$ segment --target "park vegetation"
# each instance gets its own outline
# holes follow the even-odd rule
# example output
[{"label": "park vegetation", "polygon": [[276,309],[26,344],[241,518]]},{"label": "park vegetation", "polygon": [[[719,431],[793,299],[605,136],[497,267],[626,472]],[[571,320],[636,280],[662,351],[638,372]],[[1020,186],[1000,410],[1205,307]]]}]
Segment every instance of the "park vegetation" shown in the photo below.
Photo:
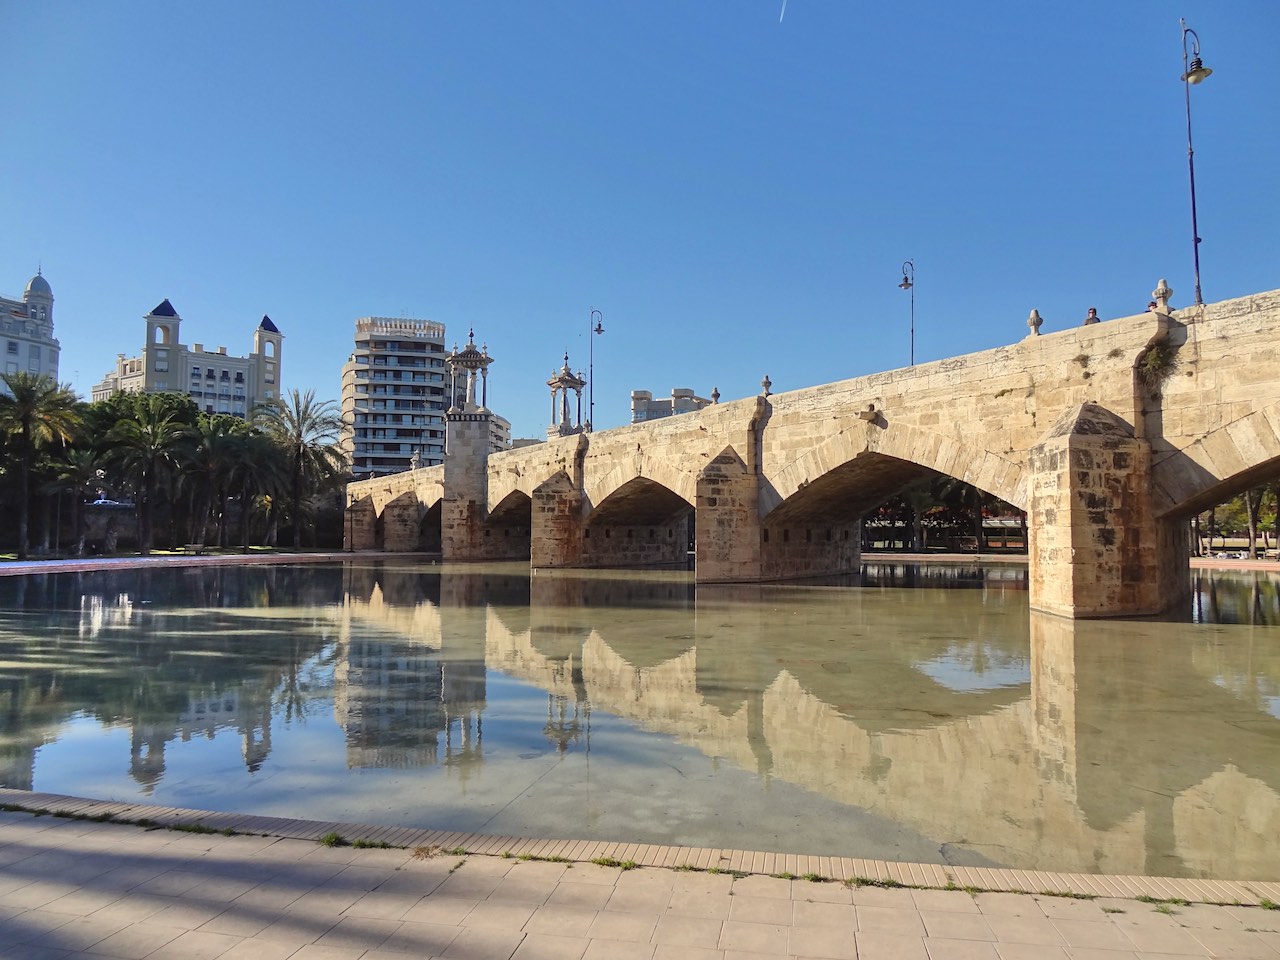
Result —
[{"label": "park vegetation", "polygon": [[144,555],[155,549],[274,546],[282,541],[293,548],[341,545],[341,491],[349,477],[337,442],[342,422],[332,401],[316,401],[313,392],[292,391],[278,403],[262,407],[249,419],[203,412],[183,393],[117,394],[104,401],[85,403],[68,387],[43,376],[21,373],[0,375],[0,507],[12,520],[0,548],[14,551],[18,557],[115,553],[125,543]]}]

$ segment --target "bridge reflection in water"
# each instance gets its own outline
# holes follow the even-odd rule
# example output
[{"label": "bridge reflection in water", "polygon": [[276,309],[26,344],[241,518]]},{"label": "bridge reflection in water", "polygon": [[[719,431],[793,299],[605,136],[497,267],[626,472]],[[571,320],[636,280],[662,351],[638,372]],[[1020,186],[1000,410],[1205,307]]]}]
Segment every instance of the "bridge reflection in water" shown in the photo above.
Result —
[{"label": "bridge reflection in water", "polygon": [[1280,602],[1274,577],[1249,573],[1193,573],[1194,608],[1185,622],[1075,621],[1028,613],[1024,568],[1008,566],[912,566],[886,561],[866,565],[855,590],[846,584],[694,586],[686,573],[584,571],[529,574],[527,564],[424,567],[407,561],[53,575],[0,580],[0,782],[6,786],[197,807],[529,836],[590,838],[1060,870],[1268,879],[1280,877]]},{"label": "bridge reflection in water", "polygon": [[[1070,871],[1264,878],[1276,875],[1280,825],[1280,632],[1256,626],[1120,621],[1073,621],[1031,613],[1028,632],[1024,571],[1015,568],[868,566],[863,590],[761,585],[697,586],[678,576],[595,573],[511,575],[464,568],[438,578],[389,564],[350,570],[344,618],[353,635],[372,622],[413,643],[440,649],[447,677],[459,643],[471,645],[471,662],[539,686],[549,697],[543,733],[563,752],[589,751],[593,716],[612,715],[694,747],[718,764],[730,763],[770,786],[786,784],[874,819],[865,828],[894,825],[937,845],[938,858]],[[613,801],[561,777],[554,787],[585,825]],[[841,822],[831,822],[822,851],[869,856]],[[743,837],[713,841],[750,848],[775,835],[771,824],[742,825]],[[1244,585],[1256,611],[1264,594],[1275,611],[1275,584],[1262,577]],[[1245,607],[1229,580],[1213,588],[1216,606]],[[663,840],[670,825],[635,824],[628,838]],[[973,591],[901,589],[940,577]]]}]

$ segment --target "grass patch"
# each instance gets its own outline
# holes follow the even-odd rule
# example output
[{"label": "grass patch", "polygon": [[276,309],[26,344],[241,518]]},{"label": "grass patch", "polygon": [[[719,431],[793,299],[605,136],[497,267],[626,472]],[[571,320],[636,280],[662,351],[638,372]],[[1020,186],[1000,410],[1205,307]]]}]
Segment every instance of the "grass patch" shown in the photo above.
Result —
[{"label": "grass patch", "polygon": [[887,889],[892,889],[903,888],[906,886],[900,882],[892,879],[886,879],[882,880],[858,876],[856,876],[845,882],[850,886],[857,887],[875,887]]},{"label": "grass patch", "polygon": [[619,868],[625,871],[637,868],[638,864],[631,860],[621,861],[612,857],[597,857],[589,861],[597,866]]},{"label": "grass patch", "polygon": [[768,876],[777,879],[792,880],[796,879],[796,875],[787,871],[782,871],[784,872],[773,873]]},{"label": "grass patch", "polygon": [[801,878],[807,881],[817,883],[823,883],[834,882],[834,878],[829,877],[812,872],[809,872],[801,875]]},{"label": "grass patch", "polygon": [[319,843],[327,847],[340,847],[348,845],[347,841],[337,832],[332,831],[319,838]]},{"label": "grass patch", "polygon": [[351,843],[353,848],[360,849],[392,849],[391,845],[384,841],[372,841],[364,839],[357,839]]},{"label": "grass patch", "polygon": [[[525,853],[518,856],[518,860],[525,862],[573,863],[569,858],[557,855],[553,856],[542,856]],[[507,858],[510,854],[504,854]]]},{"label": "grass patch", "polygon": [[1266,910],[1280,910],[1280,904],[1277,903],[1267,898],[1262,898],[1259,903],[1259,908]]},{"label": "grass patch", "polygon": [[1133,898],[1137,901],[1153,905],[1184,906],[1190,906],[1190,901],[1180,898],[1158,898],[1147,895],[1140,895]]},{"label": "grass patch", "polygon": [[1037,895],[1052,897],[1083,900],[1092,900],[1097,898],[1096,894],[1081,893],[1069,891],[1040,890]]},{"label": "grass patch", "polygon": [[1105,906],[1101,908],[1104,913],[1113,914],[1122,914],[1126,912],[1124,910],[1116,907],[1107,907]]},{"label": "grass patch", "polygon": [[199,823],[180,823],[170,825],[169,829],[175,831],[196,834],[213,834],[219,832],[213,828]]}]

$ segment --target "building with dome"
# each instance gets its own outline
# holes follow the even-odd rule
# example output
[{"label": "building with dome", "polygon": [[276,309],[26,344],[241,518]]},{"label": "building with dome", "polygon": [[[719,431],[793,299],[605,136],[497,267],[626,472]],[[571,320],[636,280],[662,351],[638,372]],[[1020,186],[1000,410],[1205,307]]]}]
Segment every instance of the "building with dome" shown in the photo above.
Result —
[{"label": "building with dome", "polygon": [[29,281],[20,300],[0,297],[0,338],[4,344],[3,371],[8,374],[28,372],[34,375],[46,375],[57,382],[60,343],[53,335],[53,295],[49,283],[39,270]]},{"label": "building with dome", "polygon": [[92,387],[91,396],[94,401],[106,399],[116,392],[151,393],[175,392],[188,394],[205,413],[222,413],[247,418],[256,406],[277,401],[280,395],[282,334],[270,318],[264,315],[253,333],[252,350],[246,357],[230,355],[225,345],[208,350],[201,342],[189,347],[180,341],[181,317],[166,298],[144,317],[146,332],[142,352],[135,356],[117,355],[115,370],[106,374],[102,381]]}]

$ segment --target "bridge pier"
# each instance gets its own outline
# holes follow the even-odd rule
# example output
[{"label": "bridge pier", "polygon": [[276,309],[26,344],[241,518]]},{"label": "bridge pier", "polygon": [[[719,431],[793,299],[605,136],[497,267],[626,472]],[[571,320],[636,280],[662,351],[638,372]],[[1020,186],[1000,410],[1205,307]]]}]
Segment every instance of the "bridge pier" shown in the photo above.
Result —
[{"label": "bridge pier", "polygon": [[531,513],[531,565],[536,568],[574,567],[582,564],[584,522],[582,516],[582,495],[564,470],[560,470],[533,490]]},{"label": "bridge pier", "polygon": [[472,561],[490,558],[486,550],[485,525],[487,509],[489,434],[491,414],[469,403],[469,409],[459,412],[455,407],[446,414],[446,455],[444,465],[441,513],[441,551],[444,561]]},{"label": "bridge pier", "polygon": [[386,505],[382,513],[383,529],[382,549],[388,552],[413,552],[419,548],[419,539],[421,512],[419,501],[413,492],[407,491]]},{"label": "bridge pier", "polygon": [[701,471],[696,483],[696,575],[698,582],[711,583],[753,581],[761,580],[761,524],[758,514],[759,483],[732,446],[726,448]]},{"label": "bridge pier", "polygon": [[1030,449],[1029,558],[1030,606],[1034,609],[1074,618],[1092,618],[1155,615],[1174,605],[1188,593],[1186,524],[1156,516],[1151,481],[1151,449],[1148,442],[1134,437],[1131,426],[1103,407],[1086,402],[1065,410],[1045,439]]},{"label": "bridge pier", "polygon": [[378,545],[376,536],[377,516],[371,496],[367,495],[348,504],[344,512],[344,550],[369,550],[376,549]]}]

